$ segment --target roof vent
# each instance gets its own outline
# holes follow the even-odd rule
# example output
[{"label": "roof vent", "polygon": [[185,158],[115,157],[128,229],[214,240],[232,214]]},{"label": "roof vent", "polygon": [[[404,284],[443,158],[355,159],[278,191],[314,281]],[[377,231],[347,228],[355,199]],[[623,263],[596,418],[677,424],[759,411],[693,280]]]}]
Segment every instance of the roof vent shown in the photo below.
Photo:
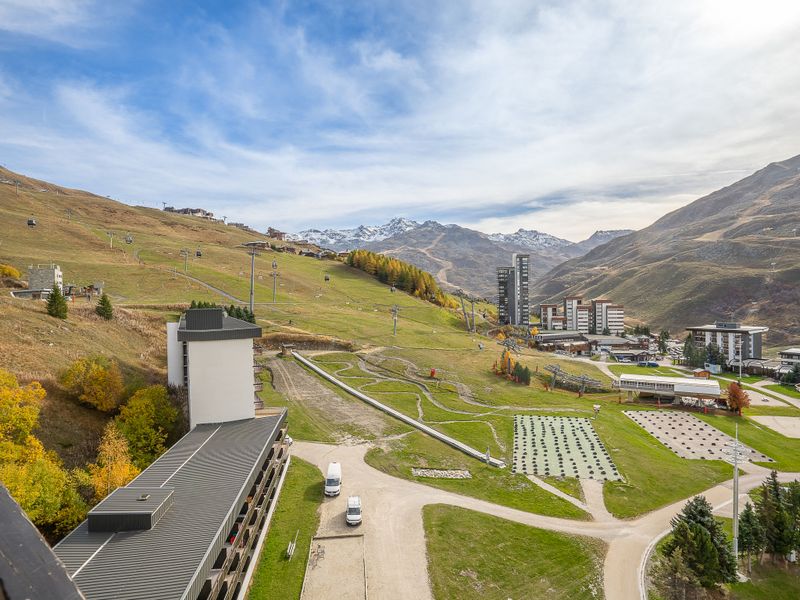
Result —
[{"label": "roof vent", "polygon": [[88,528],[90,532],[111,532],[148,530],[153,528],[170,507],[173,501],[173,490],[164,488],[141,488],[123,487],[115,490],[88,513]]}]

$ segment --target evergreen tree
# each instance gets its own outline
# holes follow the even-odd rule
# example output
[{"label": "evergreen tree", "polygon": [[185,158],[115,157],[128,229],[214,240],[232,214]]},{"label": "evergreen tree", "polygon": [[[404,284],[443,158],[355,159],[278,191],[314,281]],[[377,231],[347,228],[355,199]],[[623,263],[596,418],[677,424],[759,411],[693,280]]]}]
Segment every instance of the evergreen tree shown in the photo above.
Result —
[{"label": "evergreen tree", "polygon": [[759,520],[764,530],[765,540],[765,550],[773,556],[773,560],[777,557],[785,557],[796,545],[797,534],[793,527],[792,518],[784,501],[784,493],[777,479],[777,473],[773,470],[767,480],[761,486],[761,498],[757,505]]},{"label": "evergreen tree", "polygon": [[611,332],[609,328],[607,327],[605,327],[602,331],[602,335],[611,335]]},{"label": "evergreen tree", "polygon": [[60,288],[56,285],[54,285],[48,297],[46,308],[48,315],[65,320],[67,317],[68,308],[66,300]]},{"label": "evergreen tree", "polygon": [[662,329],[659,334],[658,343],[659,352],[662,354],[666,354],[668,351],[668,345],[667,343],[670,337],[670,334],[668,330]]},{"label": "evergreen tree", "polygon": [[687,600],[700,585],[699,580],[687,563],[681,548],[676,548],[671,555],[661,555],[655,561],[651,573],[651,583],[663,600]]},{"label": "evergreen tree", "polygon": [[103,293],[98,303],[95,308],[95,312],[101,317],[106,320],[111,320],[113,317],[113,308],[109,298],[106,293]]},{"label": "evergreen tree", "polygon": [[748,569],[749,574],[751,571],[752,554],[760,554],[764,549],[766,541],[764,529],[750,502],[747,503],[739,518],[739,551],[747,555]]},{"label": "evergreen tree", "polygon": [[523,380],[522,382],[526,385],[530,385],[531,381],[531,372],[528,366],[525,366],[523,370]]},{"label": "evergreen tree", "polygon": [[523,380],[523,369],[522,365],[518,362],[514,365],[513,374],[514,379],[518,382],[522,382]]},{"label": "evergreen tree", "polygon": [[[691,550],[687,547],[683,548],[685,557],[705,587],[709,587],[708,583],[716,576],[714,584],[718,583],[736,581],[736,560],[732,552],[726,536],[720,524],[713,516],[711,506],[703,496],[697,496],[688,502],[680,514],[672,519],[673,533],[682,522],[690,526],[695,525],[704,530],[713,549],[713,561],[704,548],[705,540],[699,538],[697,532],[692,536],[699,549]],[[669,551],[677,547],[675,538],[668,545]],[[713,570],[710,562],[716,561],[717,566]]]},{"label": "evergreen tree", "polygon": [[795,363],[791,371],[784,374],[781,380],[783,384],[795,384],[800,383],[800,363]]},{"label": "evergreen tree", "polygon": [[189,307],[191,309],[197,308],[197,302],[196,300],[192,300]]}]

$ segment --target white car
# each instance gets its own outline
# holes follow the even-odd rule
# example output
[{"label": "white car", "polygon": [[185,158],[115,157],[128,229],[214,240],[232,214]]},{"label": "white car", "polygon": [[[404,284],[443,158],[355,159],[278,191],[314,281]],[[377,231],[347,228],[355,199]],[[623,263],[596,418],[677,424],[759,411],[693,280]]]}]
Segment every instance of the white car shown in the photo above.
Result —
[{"label": "white car", "polygon": [[346,522],[349,525],[359,525],[362,521],[362,509],[360,496],[351,496],[347,499]]},{"label": "white car", "polygon": [[328,467],[327,473],[325,481],[324,492],[325,496],[338,496],[341,490],[342,476],[342,472],[341,465],[337,462],[331,462]]}]

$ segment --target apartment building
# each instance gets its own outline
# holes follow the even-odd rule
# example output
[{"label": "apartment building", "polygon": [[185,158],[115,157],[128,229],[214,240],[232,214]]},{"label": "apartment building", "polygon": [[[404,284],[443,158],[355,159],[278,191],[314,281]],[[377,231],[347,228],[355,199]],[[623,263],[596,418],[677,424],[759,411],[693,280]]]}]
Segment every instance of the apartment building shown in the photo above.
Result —
[{"label": "apartment building", "polygon": [[498,315],[500,323],[528,327],[530,322],[529,286],[530,280],[530,255],[513,253],[512,258],[512,267],[497,267],[498,295]]},{"label": "apartment building", "polygon": [[255,393],[253,339],[261,336],[261,328],[248,322],[228,316],[222,308],[188,309],[177,323],[167,323],[168,381],[170,385],[188,387],[190,427],[194,427],[200,424],[251,418],[255,416]]},{"label": "apartment building", "polygon": [[513,281],[514,275],[514,267],[497,267],[498,296],[498,319],[501,324],[510,324],[512,319],[510,311],[509,298],[510,281]]},{"label": "apartment building", "polygon": [[563,313],[566,320],[566,328],[573,331],[577,330],[577,307],[582,303],[582,297],[578,296],[566,296],[563,301]]},{"label": "apartment building", "polygon": [[190,309],[178,323],[167,324],[169,383],[188,387],[190,431],[127,485],[116,489],[89,512],[87,519],[52,549],[86,600],[146,598],[156,600],[230,600],[243,597],[280,491],[288,460],[286,409],[260,418],[255,418],[253,372],[253,338],[260,336],[260,327],[226,316],[221,309]]},{"label": "apartment building", "polygon": [[548,330],[554,329],[552,323],[552,319],[558,315],[558,304],[540,304],[540,315],[541,329]]},{"label": "apartment building", "polygon": [[540,304],[540,316],[543,329],[548,330],[562,329],[570,331],[576,331],[584,334],[608,332],[613,335],[624,335],[624,306],[616,304],[609,300],[602,299],[585,302],[581,296],[566,296],[562,302],[560,313],[558,304]]},{"label": "apartment building", "polygon": [[719,321],[712,324],[686,328],[691,334],[693,342],[697,347],[705,347],[712,343],[717,344],[729,365],[733,361],[762,358],[763,336],[770,328],[763,326],[747,326],[734,322],[725,322]]}]

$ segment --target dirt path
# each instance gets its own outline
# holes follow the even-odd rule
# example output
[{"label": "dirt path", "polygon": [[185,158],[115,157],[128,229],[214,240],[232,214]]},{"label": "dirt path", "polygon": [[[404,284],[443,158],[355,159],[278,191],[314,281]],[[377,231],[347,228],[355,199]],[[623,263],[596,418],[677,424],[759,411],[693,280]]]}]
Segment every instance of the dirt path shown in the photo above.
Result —
[{"label": "dirt path", "polygon": [[371,409],[355,399],[351,401],[346,400],[322,384],[319,379],[309,373],[294,361],[273,358],[266,361],[266,366],[272,371],[274,388],[280,393],[309,410],[314,416],[328,423],[343,423],[353,425],[360,429],[380,436],[386,428],[386,421],[378,412]]}]

